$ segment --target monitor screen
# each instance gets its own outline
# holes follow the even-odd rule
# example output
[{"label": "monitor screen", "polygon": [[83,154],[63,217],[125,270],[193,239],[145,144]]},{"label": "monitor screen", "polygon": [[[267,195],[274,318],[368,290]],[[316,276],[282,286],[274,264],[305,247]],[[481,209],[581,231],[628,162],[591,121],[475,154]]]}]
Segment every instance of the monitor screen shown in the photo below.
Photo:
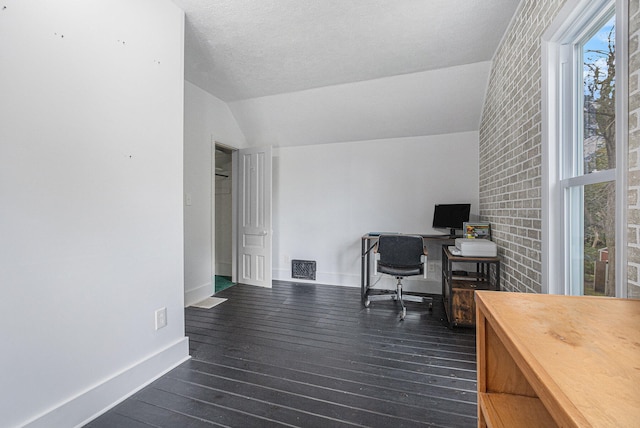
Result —
[{"label": "monitor screen", "polygon": [[471,204],[440,204],[435,206],[432,228],[444,228],[451,229],[453,234],[455,229],[463,229],[463,223],[469,221],[470,209]]}]

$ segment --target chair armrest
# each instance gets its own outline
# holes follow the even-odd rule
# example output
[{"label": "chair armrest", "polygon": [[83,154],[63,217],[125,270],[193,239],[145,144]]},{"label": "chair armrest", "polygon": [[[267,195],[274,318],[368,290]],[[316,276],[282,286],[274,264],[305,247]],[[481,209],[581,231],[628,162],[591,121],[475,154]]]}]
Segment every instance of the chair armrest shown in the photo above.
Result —
[{"label": "chair armrest", "polygon": [[377,243],[376,246],[374,248],[373,260],[374,266],[374,271],[373,275],[376,276],[378,273],[378,262],[380,258],[380,254],[377,251]]},{"label": "chair armrest", "polygon": [[421,255],[421,259],[423,263],[423,278],[426,279],[427,279],[428,261],[428,253],[427,248],[425,245],[423,248],[423,255]]}]

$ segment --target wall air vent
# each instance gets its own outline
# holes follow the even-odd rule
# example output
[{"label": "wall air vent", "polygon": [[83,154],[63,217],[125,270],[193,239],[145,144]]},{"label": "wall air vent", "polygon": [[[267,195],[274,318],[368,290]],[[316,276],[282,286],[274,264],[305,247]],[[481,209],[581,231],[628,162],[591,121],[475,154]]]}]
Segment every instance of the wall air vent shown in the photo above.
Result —
[{"label": "wall air vent", "polygon": [[292,279],[299,279],[316,280],[316,261],[300,260],[292,260]]}]

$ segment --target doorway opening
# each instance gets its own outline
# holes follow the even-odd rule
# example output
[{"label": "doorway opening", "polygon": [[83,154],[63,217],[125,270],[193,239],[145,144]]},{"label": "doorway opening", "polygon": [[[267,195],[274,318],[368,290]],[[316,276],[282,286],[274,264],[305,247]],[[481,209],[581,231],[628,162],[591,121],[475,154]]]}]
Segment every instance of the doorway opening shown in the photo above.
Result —
[{"label": "doorway opening", "polygon": [[214,246],[213,250],[214,260],[214,294],[234,285],[233,264],[233,254],[234,250],[233,239],[233,178],[234,174],[232,156],[235,149],[216,142],[214,149],[214,164],[213,179],[214,183],[213,208],[213,236]]}]

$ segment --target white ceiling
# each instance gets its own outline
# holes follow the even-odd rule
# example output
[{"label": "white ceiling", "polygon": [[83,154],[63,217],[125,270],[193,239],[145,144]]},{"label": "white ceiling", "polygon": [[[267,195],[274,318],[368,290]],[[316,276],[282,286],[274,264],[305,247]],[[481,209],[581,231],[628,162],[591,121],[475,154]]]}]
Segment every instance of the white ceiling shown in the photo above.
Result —
[{"label": "white ceiling", "polygon": [[[372,88],[397,87],[402,76],[415,74],[422,78],[406,80],[419,83],[415,90],[403,86],[401,91],[411,97],[429,97],[425,90],[434,86],[431,78],[442,79],[434,85],[446,94],[437,100],[443,105],[428,113],[437,115],[431,121],[438,124],[451,122],[451,115],[466,100],[472,100],[475,114],[465,114],[465,123],[453,123],[444,133],[477,129],[490,67],[459,67],[490,61],[518,5],[521,0],[172,0],[186,12],[185,57],[185,79],[231,105],[245,134],[264,135],[274,129],[261,129],[261,122],[266,123],[265,114],[289,101],[281,96],[323,87],[329,90],[333,108],[340,109],[342,103],[336,99],[336,85],[374,81]],[[393,129],[391,124],[383,135],[404,136],[422,131],[423,135],[442,133],[443,129]],[[354,129],[341,134],[327,135],[323,142],[338,141],[353,137]],[[294,127],[303,125],[291,119],[281,118],[279,134],[287,134],[287,126]],[[302,144],[307,142],[281,140],[288,135],[273,135],[278,141],[267,142],[275,145]],[[302,97],[308,102],[324,100],[324,93],[311,91],[311,96]],[[393,104],[421,107],[421,103],[396,99]],[[269,100],[255,103],[253,99],[277,95],[271,106]],[[429,71],[456,69],[452,76],[445,72],[433,76]],[[471,88],[462,83],[472,79],[477,85]],[[304,129],[290,130],[289,135],[304,133]],[[427,112],[414,112],[407,117],[415,118]],[[367,125],[363,124],[361,136],[365,136]],[[460,95],[459,85],[468,88]],[[325,123],[315,123],[316,128],[322,128]],[[361,109],[355,109],[355,114],[362,115]],[[354,103],[344,98],[346,104]],[[304,126],[315,126],[307,122]]]}]

